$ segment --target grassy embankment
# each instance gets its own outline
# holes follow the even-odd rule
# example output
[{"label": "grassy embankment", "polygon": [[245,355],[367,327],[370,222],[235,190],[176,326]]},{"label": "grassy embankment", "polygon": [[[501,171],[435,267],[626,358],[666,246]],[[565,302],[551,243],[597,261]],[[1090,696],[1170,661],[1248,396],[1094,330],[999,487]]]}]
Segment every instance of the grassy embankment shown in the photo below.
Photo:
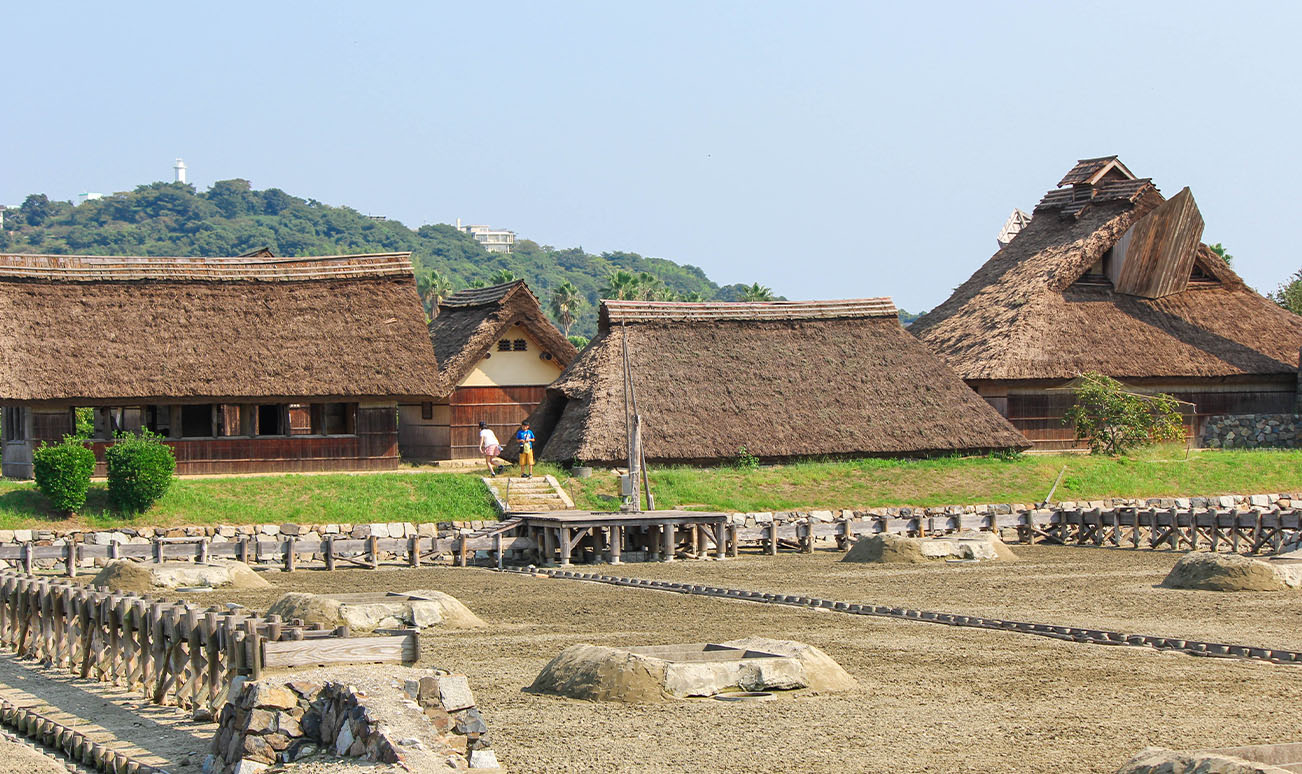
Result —
[{"label": "grassy embankment", "polygon": [[[1075,455],[807,462],[755,469],[655,467],[651,479],[658,507],[734,511],[760,511],[986,503],[1033,503],[1045,498],[1064,464],[1067,469],[1054,500],[1078,500],[1117,496],[1184,496],[1302,490],[1302,451],[1203,451],[1185,460],[1183,447],[1156,447],[1127,458],[1105,458]],[[57,518],[30,482],[0,481],[0,528],[201,524],[475,520],[496,518],[494,505],[475,474],[420,471],[369,475],[320,475],[177,479],[168,494],[145,515],[127,519],[109,509],[103,482],[93,484],[87,505],[74,521]],[[599,471],[590,479],[572,479],[560,468],[539,465],[538,473],[553,473],[564,483],[580,508],[600,510],[614,507],[618,481],[611,473]]]}]

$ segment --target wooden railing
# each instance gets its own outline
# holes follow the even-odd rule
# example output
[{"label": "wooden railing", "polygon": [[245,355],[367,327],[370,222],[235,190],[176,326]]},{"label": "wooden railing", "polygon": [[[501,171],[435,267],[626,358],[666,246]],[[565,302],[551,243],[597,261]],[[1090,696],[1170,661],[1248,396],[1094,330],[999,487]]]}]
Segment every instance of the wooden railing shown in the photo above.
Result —
[{"label": "wooden railing", "polygon": [[0,642],[21,657],[37,659],[49,666],[65,668],[84,678],[94,679],[140,691],[148,701],[215,713],[223,703],[233,681],[240,676],[256,679],[264,666],[264,643],[347,636],[346,627],[330,630],[304,627],[299,621],[283,622],[276,616],[259,617],[236,610],[200,609],[188,604],[163,602],[128,592],[119,592],[0,570]]}]

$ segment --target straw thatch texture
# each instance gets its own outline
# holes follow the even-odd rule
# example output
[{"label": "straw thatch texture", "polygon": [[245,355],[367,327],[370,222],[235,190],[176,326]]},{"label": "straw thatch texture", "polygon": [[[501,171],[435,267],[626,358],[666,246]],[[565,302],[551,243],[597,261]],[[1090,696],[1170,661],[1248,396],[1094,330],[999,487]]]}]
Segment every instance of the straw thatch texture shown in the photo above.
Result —
[{"label": "straw thatch texture", "polygon": [[1210,279],[1190,282],[1186,290],[1156,300],[1117,293],[1108,285],[1075,284],[1122,236],[1130,226],[1164,200],[1147,179],[1100,183],[1092,199],[1072,199],[1072,190],[1051,191],[1038,206],[1031,223],[956,290],[949,299],[913,323],[910,330],[944,358],[965,380],[1069,379],[1091,369],[1122,379],[1165,377],[1217,378],[1297,373],[1302,320],[1252,291],[1220,258],[1203,245],[1198,248],[1194,267]]},{"label": "straw thatch texture", "polygon": [[518,324],[531,334],[562,369],[577,356],[577,350],[545,315],[538,300],[522,280],[488,287],[464,290],[450,296],[439,304],[439,313],[429,327],[444,383],[451,386],[459,384],[491,349],[503,332]]},{"label": "straw thatch texture", "polygon": [[71,256],[0,256],[0,399],[10,402],[61,402],[196,401],[274,397],[311,398],[435,398],[443,394],[407,254],[303,259],[112,258]]},{"label": "straw thatch texture", "polygon": [[[893,308],[866,312],[863,301],[845,302],[839,317],[829,312],[834,302],[802,304],[681,304],[682,316],[671,315],[672,304],[645,305],[646,317],[638,316],[636,302],[606,302],[598,335],[548,391],[548,397],[532,417],[546,460],[616,463],[625,459],[623,344],[626,335],[639,411],[644,419],[644,443],[648,460],[707,462],[735,459],[741,446],[763,460],[822,455],[890,455],[1023,448],[1029,444],[1011,426],[923,346],[901,328]],[[728,319],[707,319],[710,311]]]}]

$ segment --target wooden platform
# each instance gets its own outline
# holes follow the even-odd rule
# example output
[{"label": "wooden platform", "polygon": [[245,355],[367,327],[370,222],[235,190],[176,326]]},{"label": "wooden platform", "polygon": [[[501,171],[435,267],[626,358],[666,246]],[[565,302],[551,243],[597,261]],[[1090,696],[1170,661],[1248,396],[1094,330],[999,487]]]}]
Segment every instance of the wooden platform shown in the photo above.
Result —
[{"label": "wooden platform", "polygon": [[575,510],[520,515],[521,525],[516,529],[538,547],[541,564],[567,566],[576,561],[603,559],[612,564],[621,564],[623,553],[630,551],[644,552],[650,561],[672,561],[683,543],[690,553],[702,558],[712,550],[718,558],[736,554],[736,543],[728,514],[668,510],[631,513],[606,513]]}]

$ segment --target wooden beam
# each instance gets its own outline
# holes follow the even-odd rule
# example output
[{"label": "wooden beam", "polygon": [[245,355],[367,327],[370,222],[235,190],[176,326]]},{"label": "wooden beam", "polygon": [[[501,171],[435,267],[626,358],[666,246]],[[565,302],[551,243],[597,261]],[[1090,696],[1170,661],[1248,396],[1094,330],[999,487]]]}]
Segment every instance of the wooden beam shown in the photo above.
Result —
[{"label": "wooden beam", "polygon": [[410,663],[416,661],[418,654],[418,643],[415,633],[408,635],[373,637],[354,637],[275,642],[265,640],[262,644],[262,659],[264,668],[284,668],[351,663]]}]

